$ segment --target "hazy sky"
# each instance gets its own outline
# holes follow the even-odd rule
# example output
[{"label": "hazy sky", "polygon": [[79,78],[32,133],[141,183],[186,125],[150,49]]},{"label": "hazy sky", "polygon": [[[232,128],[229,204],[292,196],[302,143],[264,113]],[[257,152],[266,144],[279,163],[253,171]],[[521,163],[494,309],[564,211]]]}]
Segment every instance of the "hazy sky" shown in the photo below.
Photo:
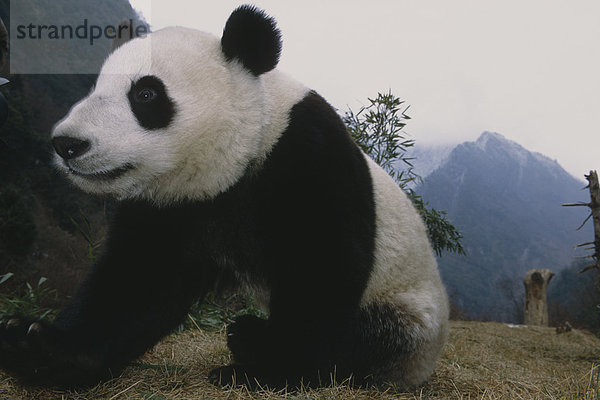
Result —
[{"label": "hazy sky", "polygon": [[[351,107],[356,110],[379,92],[391,90],[409,104],[412,119],[406,129],[418,143],[455,143],[475,139],[485,130],[496,131],[528,148],[558,160],[569,172],[581,179],[591,169],[600,169],[600,0],[555,1],[551,0],[490,1],[482,0],[368,0],[304,0],[300,1],[260,0],[251,3],[264,9],[278,20],[284,41],[280,68],[320,93],[341,111]],[[226,19],[234,8],[248,2],[228,0],[132,0],[133,7],[142,11],[154,30],[171,25],[194,27],[220,36]]]}]

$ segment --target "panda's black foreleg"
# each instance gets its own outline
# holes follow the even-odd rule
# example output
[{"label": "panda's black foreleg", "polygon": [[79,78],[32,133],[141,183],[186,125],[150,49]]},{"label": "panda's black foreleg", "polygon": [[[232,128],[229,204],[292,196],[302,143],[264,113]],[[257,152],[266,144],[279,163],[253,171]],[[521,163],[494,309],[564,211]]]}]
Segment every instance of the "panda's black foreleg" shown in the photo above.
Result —
[{"label": "panda's black foreleg", "polygon": [[[167,298],[156,291],[161,287],[147,288],[147,294],[134,290],[133,296],[119,294],[119,284],[114,287],[97,284],[94,279],[89,279],[85,288],[59,315],[53,323],[15,317],[4,320],[0,326],[0,368],[7,370],[24,382],[32,384],[71,387],[92,385],[119,374],[120,370],[155,344],[161,338],[173,330],[184,318],[193,298]],[[88,286],[98,286],[93,289]]]},{"label": "panda's black foreleg", "polygon": [[53,322],[47,322],[15,317],[6,320],[0,327],[0,367],[28,383],[72,387],[93,384],[119,374],[122,369],[150,348],[183,321],[192,303],[203,296],[213,283],[207,268],[198,268],[204,263],[200,256],[180,250],[185,243],[180,222],[172,228],[165,221],[181,221],[165,211],[144,208],[142,204],[133,211],[118,214],[120,224],[112,228],[104,251],[74,296]]},{"label": "panda's black foreleg", "polygon": [[10,372],[27,384],[69,386],[85,386],[94,384],[103,379],[110,377],[110,370],[102,365],[102,350],[90,348],[85,352],[73,344],[78,340],[56,328],[51,324],[44,321],[23,318],[14,317],[0,321],[0,368]]},{"label": "panda's black foreleg", "polygon": [[14,317],[4,320],[0,325],[0,367],[16,376],[25,383],[38,385],[70,387],[87,386],[118,375],[122,368],[149,349],[161,338],[170,332],[184,319],[192,298],[167,298],[156,291],[161,287],[145,288],[150,292],[145,294],[135,290],[125,295],[120,292],[120,285],[106,286],[96,278],[88,279],[84,288],[52,323],[24,318]]}]

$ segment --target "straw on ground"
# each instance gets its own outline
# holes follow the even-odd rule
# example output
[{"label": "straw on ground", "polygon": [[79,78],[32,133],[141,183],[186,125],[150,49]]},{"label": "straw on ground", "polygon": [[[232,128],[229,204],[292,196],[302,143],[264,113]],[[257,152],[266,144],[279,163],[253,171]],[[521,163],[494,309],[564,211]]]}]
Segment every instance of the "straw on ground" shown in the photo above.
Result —
[{"label": "straw on ground", "polygon": [[391,389],[383,391],[352,389],[342,384],[314,390],[308,389],[299,392],[271,391],[249,392],[243,389],[219,389],[209,384],[206,378],[209,370],[230,361],[223,331],[214,333],[193,329],[166,338],[138,362],[124,371],[122,375],[88,390],[70,391],[24,388],[16,384],[12,378],[0,374],[0,399],[70,399],[74,400],[105,399],[109,400],[130,399],[165,400],[194,399],[222,400],[279,399],[375,400],[407,399],[600,399],[600,373],[598,365],[600,361],[600,340],[588,333],[576,330],[558,336],[552,328],[532,327],[511,327],[501,323],[452,322],[449,342],[434,374],[426,385],[409,393],[399,393]]}]

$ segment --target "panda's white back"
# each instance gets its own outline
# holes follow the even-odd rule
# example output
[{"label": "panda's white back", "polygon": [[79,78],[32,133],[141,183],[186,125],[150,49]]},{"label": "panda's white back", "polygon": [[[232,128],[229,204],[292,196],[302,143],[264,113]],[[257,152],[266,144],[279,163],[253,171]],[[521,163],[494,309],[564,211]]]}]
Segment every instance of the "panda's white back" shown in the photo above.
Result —
[{"label": "panda's white back", "polygon": [[394,305],[402,314],[406,320],[405,328],[417,347],[422,346],[422,350],[414,352],[414,356],[398,367],[395,379],[413,384],[425,381],[432,371],[447,338],[448,331],[449,306],[445,289],[440,277],[436,261],[427,237],[426,227],[410,200],[389,175],[366,155],[373,182],[376,207],[376,245],[374,269],[362,299],[363,306],[373,303],[386,303]]}]

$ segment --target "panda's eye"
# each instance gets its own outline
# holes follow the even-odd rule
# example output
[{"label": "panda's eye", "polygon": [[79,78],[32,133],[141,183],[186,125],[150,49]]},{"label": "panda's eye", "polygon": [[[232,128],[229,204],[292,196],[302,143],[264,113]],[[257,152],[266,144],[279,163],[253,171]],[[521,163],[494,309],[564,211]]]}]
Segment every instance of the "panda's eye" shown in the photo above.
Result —
[{"label": "panda's eye", "polygon": [[144,88],[137,92],[135,100],[138,102],[141,103],[147,103],[153,100],[156,96],[156,91],[150,88]]},{"label": "panda's eye", "polygon": [[148,75],[140,78],[132,83],[127,95],[131,109],[140,126],[148,130],[160,129],[169,126],[176,113],[175,104],[169,96],[165,85],[162,80],[157,77],[152,75]]}]

